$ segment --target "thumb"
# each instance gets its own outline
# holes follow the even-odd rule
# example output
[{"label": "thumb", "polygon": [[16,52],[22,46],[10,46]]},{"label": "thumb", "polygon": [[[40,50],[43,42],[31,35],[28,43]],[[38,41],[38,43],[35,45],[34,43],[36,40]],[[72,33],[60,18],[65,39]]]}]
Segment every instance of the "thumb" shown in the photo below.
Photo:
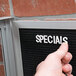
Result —
[{"label": "thumb", "polygon": [[68,51],[68,43],[62,43],[58,50],[54,53],[61,59],[65,56]]}]

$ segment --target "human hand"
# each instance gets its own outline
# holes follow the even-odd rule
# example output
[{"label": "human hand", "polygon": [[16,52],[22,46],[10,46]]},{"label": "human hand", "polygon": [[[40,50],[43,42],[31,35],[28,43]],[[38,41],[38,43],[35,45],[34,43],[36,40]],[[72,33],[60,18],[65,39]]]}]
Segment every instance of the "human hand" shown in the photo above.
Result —
[{"label": "human hand", "polygon": [[[72,66],[69,63],[71,61],[72,58],[72,54],[68,52],[68,44],[67,43],[62,43],[62,45],[59,47],[59,49],[55,52],[48,55],[44,61],[41,62],[37,67],[35,76],[66,76],[67,75],[67,76],[74,76],[71,74],[72,73]],[[63,73],[63,72],[65,72]],[[64,73],[66,73],[64,74]],[[65,74],[67,74],[65,75]]]}]

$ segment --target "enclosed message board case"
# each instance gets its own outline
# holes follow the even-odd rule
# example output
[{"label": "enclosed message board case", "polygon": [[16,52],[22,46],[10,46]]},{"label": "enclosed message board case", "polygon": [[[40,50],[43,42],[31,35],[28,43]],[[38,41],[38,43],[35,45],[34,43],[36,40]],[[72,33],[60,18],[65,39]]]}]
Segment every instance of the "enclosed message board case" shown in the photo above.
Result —
[{"label": "enclosed message board case", "polygon": [[[16,76],[34,76],[34,73],[35,75],[37,65],[46,58],[47,55],[56,51],[63,42],[68,42],[69,46],[69,53],[70,51],[73,55],[73,58],[71,62],[71,63],[73,67],[73,74],[74,76],[76,75],[75,70],[76,72],[76,21],[27,21],[17,20],[19,21],[14,21],[10,23],[11,27],[10,28],[12,32],[11,31],[12,39],[13,48],[12,53],[11,50],[9,54],[9,52],[8,51],[7,58],[11,58],[11,62],[12,60],[12,56],[13,58],[14,62],[9,65],[12,66],[12,67],[9,68],[12,68],[14,66],[15,67],[11,70],[15,71],[13,70],[15,69]],[[6,53],[3,54],[6,56]],[[7,65],[7,60],[6,62]],[[9,60],[10,63],[10,59]],[[9,46],[10,48],[10,45]],[[11,56],[10,54],[11,53]]]}]

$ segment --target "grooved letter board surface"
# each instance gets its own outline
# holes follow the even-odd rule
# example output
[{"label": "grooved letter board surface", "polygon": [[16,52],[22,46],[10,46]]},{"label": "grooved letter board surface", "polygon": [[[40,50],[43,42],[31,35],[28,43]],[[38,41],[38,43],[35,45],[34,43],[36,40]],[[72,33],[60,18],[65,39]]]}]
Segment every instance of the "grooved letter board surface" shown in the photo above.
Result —
[{"label": "grooved letter board surface", "polygon": [[22,58],[23,66],[24,76],[34,76],[36,68],[39,63],[45,59],[48,54],[53,52],[57,50],[59,48],[60,44],[58,42],[56,45],[55,40],[57,39],[53,39],[55,41],[52,43],[48,43],[48,42],[49,41],[45,40],[46,42],[42,41],[41,43],[37,42],[39,43],[36,42],[36,37],[37,35],[42,36],[46,35],[45,39],[46,38],[49,36],[53,36],[50,38],[50,42],[51,41],[54,35],[54,37],[58,37],[62,36],[60,37],[62,43],[62,38],[65,37],[69,38],[68,39],[69,47],[69,53],[70,51],[73,55],[73,58],[71,62],[71,63],[73,67],[73,72],[74,76],[76,76],[76,30],[67,30],[53,29],[19,29],[20,35],[21,49],[22,54]]}]

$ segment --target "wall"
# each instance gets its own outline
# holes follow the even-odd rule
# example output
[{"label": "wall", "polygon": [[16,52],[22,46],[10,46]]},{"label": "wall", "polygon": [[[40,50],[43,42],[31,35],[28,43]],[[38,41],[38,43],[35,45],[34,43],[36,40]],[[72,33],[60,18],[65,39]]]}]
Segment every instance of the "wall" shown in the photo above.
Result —
[{"label": "wall", "polygon": [[[18,19],[33,20],[49,20],[47,21],[56,20],[71,20],[76,19],[76,0],[0,0],[0,15],[1,19],[3,17],[7,17],[11,16],[9,17],[15,17],[13,18]],[[2,48],[1,48],[2,46],[0,45],[0,76],[5,76],[4,71],[4,65],[2,55]],[[66,19],[67,17],[69,19]],[[64,17],[65,19],[63,19]]]},{"label": "wall", "polygon": [[10,16],[10,9],[8,0],[0,0],[0,17]]},{"label": "wall", "polygon": [[72,14],[76,13],[76,0],[30,0],[32,1],[28,0],[0,0],[0,17],[12,16],[12,14],[17,17],[25,17],[40,16],[46,16],[61,15],[68,14]]},{"label": "wall", "polygon": [[69,14],[76,13],[76,5],[75,0],[69,0],[71,1],[67,0],[30,0],[32,1],[28,0],[12,0],[13,4],[14,11],[14,15],[19,17],[30,16],[43,16],[47,15],[45,16],[50,15],[58,15]]}]

